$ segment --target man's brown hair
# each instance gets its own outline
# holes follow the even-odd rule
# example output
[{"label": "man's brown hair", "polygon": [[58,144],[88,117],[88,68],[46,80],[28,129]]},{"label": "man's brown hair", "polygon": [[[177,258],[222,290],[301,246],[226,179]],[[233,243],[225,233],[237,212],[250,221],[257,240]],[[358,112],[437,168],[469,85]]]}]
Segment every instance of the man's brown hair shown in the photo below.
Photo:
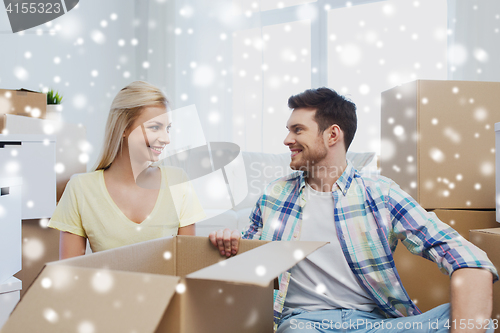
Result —
[{"label": "man's brown hair", "polygon": [[294,109],[303,108],[316,110],[315,116],[315,120],[318,124],[320,134],[332,125],[337,124],[344,133],[345,150],[347,151],[354,137],[357,127],[356,105],[352,102],[343,96],[338,94],[335,90],[323,87],[315,89],[309,89],[299,94],[291,96],[288,101],[289,108]]}]

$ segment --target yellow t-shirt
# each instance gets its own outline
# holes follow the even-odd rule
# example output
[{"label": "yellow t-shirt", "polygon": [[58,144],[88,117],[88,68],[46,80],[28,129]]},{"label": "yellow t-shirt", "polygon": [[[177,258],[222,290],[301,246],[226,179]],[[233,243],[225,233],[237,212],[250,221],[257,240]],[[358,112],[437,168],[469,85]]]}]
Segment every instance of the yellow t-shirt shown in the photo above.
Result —
[{"label": "yellow t-shirt", "polygon": [[194,223],[206,217],[192,186],[186,174],[182,169],[170,167],[161,167],[161,186],[156,203],[150,215],[140,224],[134,222],[127,218],[111,198],[105,186],[103,170],[76,175],[69,181],[49,223],[49,227],[88,238],[92,251],[96,252],[158,238],[176,235],[179,227],[183,227]]}]

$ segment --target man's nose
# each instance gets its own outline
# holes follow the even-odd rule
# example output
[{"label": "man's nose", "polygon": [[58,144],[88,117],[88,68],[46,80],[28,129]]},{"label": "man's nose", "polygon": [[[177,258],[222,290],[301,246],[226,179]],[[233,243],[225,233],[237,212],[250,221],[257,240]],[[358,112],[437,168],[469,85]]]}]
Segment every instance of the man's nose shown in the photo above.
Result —
[{"label": "man's nose", "polygon": [[290,131],[284,140],[284,145],[288,146],[294,143],[295,143],[295,139],[293,137],[293,133],[291,132]]}]

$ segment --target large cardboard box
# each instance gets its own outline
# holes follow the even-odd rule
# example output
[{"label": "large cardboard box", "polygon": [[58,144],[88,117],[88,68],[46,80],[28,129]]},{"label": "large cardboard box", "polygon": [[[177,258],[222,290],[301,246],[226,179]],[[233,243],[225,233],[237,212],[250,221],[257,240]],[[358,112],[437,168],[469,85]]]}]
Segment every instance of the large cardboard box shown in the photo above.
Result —
[{"label": "large cardboard box", "polygon": [[59,260],[59,239],[60,231],[47,227],[48,219],[31,219],[31,220],[22,220],[22,269],[13,276],[22,281],[26,288],[20,291],[22,297],[28,288],[36,278],[46,263]]},{"label": "large cardboard box", "polygon": [[25,89],[13,90],[0,89],[0,134],[3,130],[5,125],[5,115],[10,114],[31,117],[44,119],[46,115],[46,108],[47,104],[46,94]]},{"label": "large cardboard box", "polygon": [[382,136],[381,159],[381,174],[394,180],[426,209],[495,209],[495,140],[494,123],[500,121],[500,82],[444,81],[418,80],[394,88],[382,93],[382,115],[381,128]]},{"label": "large cardboard box", "polygon": [[[495,266],[500,273],[500,228],[492,228],[488,229],[470,230],[470,238],[471,242],[475,244],[480,248],[487,253],[489,258]],[[500,320],[500,286],[499,282],[495,282],[493,289],[493,307],[492,318]]]},{"label": "large cardboard box", "polygon": [[[439,305],[450,302],[450,277],[442,273],[434,262],[412,254],[401,244],[399,244],[394,254],[395,263],[403,285],[410,296],[415,302],[421,311],[428,311]],[[434,212],[440,220],[447,224],[460,233],[461,236],[469,241],[469,232],[471,229],[484,228],[495,228],[499,226],[495,219],[495,211],[449,210],[434,210]],[[491,254],[489,254],[490,259],[493,261]]]},{"label": "large cardboard box", "polygon": [[273,332],[273,290],[275,277],[327,243],[321,242],[284,242],[242,241],[240,254],[227,260],[222,258],[206,237],[177,236],[154,240],[98,253],[47,264],[21,300],[1,332],[66,332],[81,331],[104,332],[195,332],[199,333],[228,332]]}]

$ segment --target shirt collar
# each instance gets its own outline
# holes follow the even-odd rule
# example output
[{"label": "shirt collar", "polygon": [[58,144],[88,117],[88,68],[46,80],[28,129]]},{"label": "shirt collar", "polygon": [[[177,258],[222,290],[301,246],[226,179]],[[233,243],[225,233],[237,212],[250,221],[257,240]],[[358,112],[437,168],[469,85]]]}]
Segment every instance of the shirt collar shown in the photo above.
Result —
[{"label": "shirt collar", "polygon": [[344,196],[346,195],[354,178],[356,175],[356,169],[354,168],[349,160],[347,160],[347,166],[344,171],[336,182],[336,184],[339,188]]},{"label": "shirt collar", "polygon": [[[347,160],[347,166],[335,184],[336,184],[344,196],[346,195],[354,178],[358,176],[356,169],[354,168],[349,160]],[[300,192],[306,186],[305,175],[303,171],[299,171],[300,180]],[[333,190],[332,188],[332,192],[335,191],[335,185]],[[294,178],[293,176],[288,179]]]}]

